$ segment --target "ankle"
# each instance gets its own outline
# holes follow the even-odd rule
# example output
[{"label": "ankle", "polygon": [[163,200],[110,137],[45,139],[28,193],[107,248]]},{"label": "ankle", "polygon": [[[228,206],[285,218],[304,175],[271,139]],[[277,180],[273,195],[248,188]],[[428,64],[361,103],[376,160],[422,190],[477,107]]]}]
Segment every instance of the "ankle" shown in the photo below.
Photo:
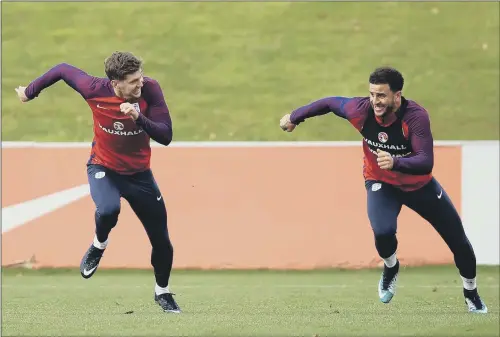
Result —
[{"label": "ankle", "polygon": [[399,270],[399,266],[400,266],[399,260],[396,260],[396,262],[392,267],[388,267],[385,263],[384,266],[384,270],[391,271],[397,271]]},{"label": "ankle", "polygon": [[462,276],[461,277],[461,278],[463,282],[463,288],[467,290],[474,290],[477,288],[476,279],[475,277],[470,279],[466,278]]},{"label": "ankle", "polygon": [[108,239],[107,238],[104,242],[100,242],[97,237],[95,234],[93,242],[94,247],[99,248],[97,249],[105,250],[107,247],[108,243]]},{"label": "ankle", "polygon": [[161,287],[157,284],[155,284],[155,292],[157,296],[164,294],[171,293],[169,288],[168,285],[165,287]]},{"label": "ankle", "polygon": [[477,288],[470,290],[463,288],[463,292],[465,297],[469,298],[473,298],[478,296],[478,293]]},{"label": "ankle", "polygon": [[384,264],[387,268],[393,268],[398,264],[398,260],[396,254],[396,252],[395,251],[392,255],[386,258],[383,258]]}]

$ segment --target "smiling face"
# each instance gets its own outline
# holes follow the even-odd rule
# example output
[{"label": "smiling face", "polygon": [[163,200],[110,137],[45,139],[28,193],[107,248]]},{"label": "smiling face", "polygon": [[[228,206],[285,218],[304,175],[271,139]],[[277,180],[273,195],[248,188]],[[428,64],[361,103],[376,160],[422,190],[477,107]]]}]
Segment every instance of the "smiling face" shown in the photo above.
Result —
[{"label": "smiling face", "polygon": [[400,72],[393,68],[387,67],[382,67],[377,69],[369,76],[369,82],[370,102],[373,108],[376,117],[384,117],[396,111],[401,104],[402,92],[404,81],[403,77]]},{"label": "smiling face", "polygon": [[127,74],[123,80],[112,80],[111,82],[116,94],[120,97],[124,98],[126,100],[131,100],[138,99],[141,95],[141,90],[143,86],[144,81],[143,74],[141,70],[140,70],[131,74]]},{"label": "smiling face", "polygon": [[137,100],[141,95],[141,89],[144,83],[142,67],[142,61],[137,58],[132,54],[128,52],[115,52],[105,60],[105,70],[106,74],[110,80],[116,95],[126,100]]},{"label": "smiling face", "polygon": [[388,84],[371,84],[371,82],[369,86],[370,98],[370,102],[373,108],[374,112],[377,117],[383,117],[392,112],[396,111],[401,101],[401,91],[396,92],[392,92]]}]

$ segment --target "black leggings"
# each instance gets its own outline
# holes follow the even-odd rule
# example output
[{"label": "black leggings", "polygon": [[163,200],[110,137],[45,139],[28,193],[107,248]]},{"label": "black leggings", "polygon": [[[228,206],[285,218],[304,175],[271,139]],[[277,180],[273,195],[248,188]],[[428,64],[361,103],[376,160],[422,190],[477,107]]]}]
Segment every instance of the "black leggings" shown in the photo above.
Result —
[{"label": "black leggings", "polygon": [[368,215],[375,238],[375,244],[380,257],[387,258],[397,250],[397,220],[403,204],[413,210],[432,225],[445,242],[453,254],[455,263],[462,276],[470,279],[476,277],[476,258],[472,247],[465,233],[461,219],[452,202],[446,192],[434,177],[428,184],[416,191],[405,192],[391,185],[377,181],[367,181],[365,184],[367,191]]},{"label": "black leggings", "polygon": [[161,287],[166,287],[169,281],[173,260],[173,248],[169,236],[167,225],[167,213],[165,203],[150,169],[149,170],[131,175],[121,175],[102,166],[90,164],[87,168],[88,178],[92,198],[96,206],[95,215],[97,239],[101,242],[106,241],[111,230],[116,226],[120,210],[120,201],[121,197],[127,200],[131,207],[142,223],[152,246],[151,261],[154,271],[157,284]]}]

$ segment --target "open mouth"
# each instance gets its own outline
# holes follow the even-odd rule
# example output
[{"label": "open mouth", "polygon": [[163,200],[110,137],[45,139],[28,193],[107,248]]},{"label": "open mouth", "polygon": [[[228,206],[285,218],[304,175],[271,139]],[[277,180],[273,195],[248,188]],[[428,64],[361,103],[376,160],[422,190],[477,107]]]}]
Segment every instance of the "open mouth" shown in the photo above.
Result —
[{"label": "open mouth", "polygon": [[374,106],[374,109],[375,113],[379,114],[384,112],[385,110],[385,106]]}]

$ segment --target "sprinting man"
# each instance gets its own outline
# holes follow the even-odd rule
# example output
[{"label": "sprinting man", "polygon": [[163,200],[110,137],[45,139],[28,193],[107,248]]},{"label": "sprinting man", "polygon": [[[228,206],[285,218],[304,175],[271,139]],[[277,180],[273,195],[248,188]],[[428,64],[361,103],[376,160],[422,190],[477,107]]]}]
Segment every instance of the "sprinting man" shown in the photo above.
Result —
[{"label": "sprinting man", "polygon": [[367,207],[369,220],[374,234],[375,246],[384,263],[383,272],[378,284],[379,299],[384,303],[389,303],[394,296],[399,269],[399,261],[396,254],[398,243],[396,235],[397,219],[403,204],[429,222],[441,236],[453,254],[455,263],[463,282],[463,293],[469,312],[487,313],[487,307],[479,296],[476,284],[476,260],[474,251],[465,233],[460,217],[446,192],[432,174],[434,162],[433,141],[428,113],[422,106],[402,96],[404,79],[400,72],[390,67],[382,67],[375,70],[369,77],[369,97],[331,97],[323,98],[301,107],[281,118],[280,125],[283,130],[290,132],[298,125],[309,118],[326,114],[330,112],[349,121],[363,136],[364,166],[363,173],[367,195]]},{"label": "sprinting man", "polygon": [[31,101],[45,89],[57,82],[62,80],[81,95],[86,101],[92,111],[94,126],[94,135],[90,157],[87,163],[87,172],[91,195],[95,205],[95,235],[92,243],[81,261],[80,269],[82,277],[88,279],[95,273],[108,243],[108,236],[117,223],[121,206],[120,202],[123,197],[129,204],[142,223],[152,246],[151,261],[156,281],[154,299],[165,312],[181,313],[169,289],[169,282],[173,260],[173,250],[167,227],[167,214],[164,200],[150,168],[150,159],[151,155],[150,138],[161,144],[168,146],[172,140],[172,123],[169,111],[159,84],[156,80],[143,76],[142,61],[129,52],[115,52],[105,60],[104,65],[107,78],[94,77],[71,65],[63,63],[57,65],[25,87],[21,86],[15,89],[19,98],[23,102]]}]

